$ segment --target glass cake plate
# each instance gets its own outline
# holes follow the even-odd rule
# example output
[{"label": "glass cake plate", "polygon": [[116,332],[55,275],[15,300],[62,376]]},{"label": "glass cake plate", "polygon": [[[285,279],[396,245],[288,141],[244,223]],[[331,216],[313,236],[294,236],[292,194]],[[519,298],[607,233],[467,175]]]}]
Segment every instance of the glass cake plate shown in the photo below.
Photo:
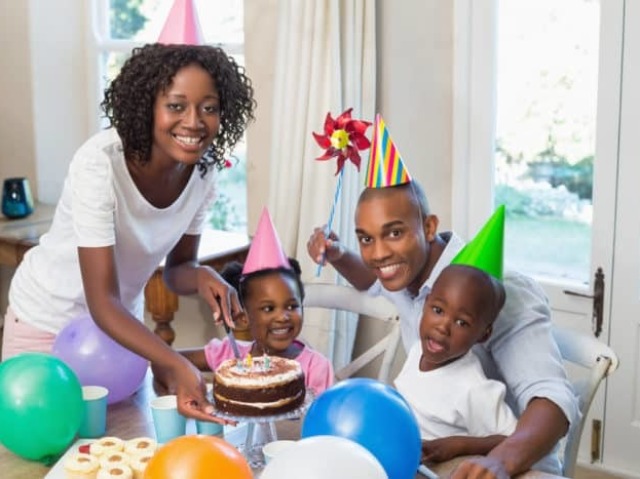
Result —
[{"label": "glass cake plate", "polygon": [[290,419],[296,419],[302,416],[302,415],[308,408],[314,399],[314,395],[311,390],[307,389],[303,403],[295,409],[291,411],[279,414],[266,416],[242,416],[229,414],[225,412],[217,410],[214,411],[215,416],[225,419],[239,422],[256,423],[266,423]]},{"label": "glass cake plate", "polygon": [[262,451],[262,446],[267,443],[277,440],[277,433],[275,427],[275,422],[285,420],[299,419],[309,407],[315,398],[313,392],[307,388],[303,403],[294,410],[284,413],[274,415],[262,416],[241,416],[229,414],[218,410],[214,412],[215,416],[229,420],[247,424],[247,431],[245,443],[238,446],[238,448],[243,454],[252,468],[260,468],[264,466],[264,457]]}]

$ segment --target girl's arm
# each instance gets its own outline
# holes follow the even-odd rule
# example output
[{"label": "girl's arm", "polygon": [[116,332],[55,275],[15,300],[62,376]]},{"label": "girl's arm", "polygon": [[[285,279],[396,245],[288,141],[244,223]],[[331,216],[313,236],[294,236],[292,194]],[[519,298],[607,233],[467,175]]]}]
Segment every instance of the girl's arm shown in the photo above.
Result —
[{"label": "girl's arm", "polygon": [[224,319],[229,326],[234,327],[233,316],[242,310],[236,291],[211,267],[198,264],[197,253],[200,240],[200,235],[183,235],[166,258],[163,278],[169,289],[179,295],[185,295],[197,293],[207,302],[213,313],[214,321]]},{"label": "girl's arm", "polygon": [[168,387],[178,395],[178,406],[181,414],[198,419],[210,420],[213,408],[205,398],[205,385],[199,372],[188,360],[176,352],[129,312],[121,303],[113,246],[105,247],[79,247],[78,252],[83,284],[88,307],[95,322],[103,331],[121,345],[145,358],[166,372]]},{"label": "girl's arm", "polygon": [[206,372],[212,371],[207,362],[205,352],[203,348],[192,348],[190,349],[179,349],[178,352],[187,359],[193,364],[201,371]]}]

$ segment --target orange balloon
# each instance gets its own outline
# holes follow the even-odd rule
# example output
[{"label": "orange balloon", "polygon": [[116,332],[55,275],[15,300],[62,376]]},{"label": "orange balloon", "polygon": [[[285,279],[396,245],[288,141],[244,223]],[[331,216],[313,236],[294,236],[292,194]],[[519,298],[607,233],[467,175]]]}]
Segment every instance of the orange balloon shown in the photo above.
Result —
[{"label": "orange balloon", "polygon": [[149,461],[144,474],[144,479],[252,479],[253,475],[250,466],[242,455],[234,446],[220,438],[212,436],[194,435],[189,435],[176,438],[168,442],[160,448]]}]

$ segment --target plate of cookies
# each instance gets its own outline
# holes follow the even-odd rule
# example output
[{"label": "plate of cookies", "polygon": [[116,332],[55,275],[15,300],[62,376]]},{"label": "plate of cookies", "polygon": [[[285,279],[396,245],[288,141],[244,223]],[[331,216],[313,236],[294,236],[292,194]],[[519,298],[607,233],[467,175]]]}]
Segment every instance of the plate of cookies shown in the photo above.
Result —
[{"label": "plate of cookies", "polygon": [[80,439],[76,441],[53,467],[45,477],[45,479],[110,479],[114,478],[123,479],[142,479],[148,462],[154,454],[158,446],[154,439],[147,437],[140,437],[127,440],[112,436],[95,439]]}]

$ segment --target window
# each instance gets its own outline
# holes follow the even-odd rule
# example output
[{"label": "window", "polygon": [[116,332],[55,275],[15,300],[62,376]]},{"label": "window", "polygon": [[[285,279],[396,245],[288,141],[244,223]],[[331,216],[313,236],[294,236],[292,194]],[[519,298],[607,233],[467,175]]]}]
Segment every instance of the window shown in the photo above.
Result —
[{"label": "window", "polygon": [[496,204],[506,204],[508,215],[505,240],[507,245],[505,260],[512,268],[535,275],[573,280],[587,283],[590,278],[593,173],[594,167],[599,47],[600,4],[591,0],[541,0],[525,1],[498,1],[497,115],[496,132]]},{"label": "window", "polygon": [[[173,0],[93,0],[92,20],[97,52],[96,72],[95,105],[101,103],[103,90],[110,80],[114,78],[133,48],[156,41],[173,4]],[[244,65],[243,0],[193,0],[205,43],[218,45],[235,58],[239,65]],[[211,226],[218,229],[246,232],[247,203],[246,182],[246,144],[242,140],[231,154],[233,167],[219,172],[219,190],[218,199],[211,212]]]}]

